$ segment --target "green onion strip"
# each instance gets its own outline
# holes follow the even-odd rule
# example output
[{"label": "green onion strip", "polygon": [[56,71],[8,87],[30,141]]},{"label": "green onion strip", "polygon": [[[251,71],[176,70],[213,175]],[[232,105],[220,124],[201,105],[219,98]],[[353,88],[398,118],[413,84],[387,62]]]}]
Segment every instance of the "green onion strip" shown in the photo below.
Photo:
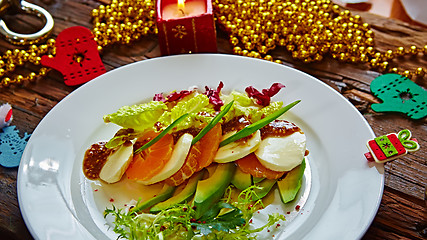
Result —
[{"label": "green onion strip", "polygon": [[234,134],[228,138],[222,141],[219,146],[221,147],[240,139],[248,136],[252,134],[259,129],[265,126],[282,115],[290,109],[301,101],[302,100],[298,100],[294,102],[293,102],[264,118],[254,123],[253,123]]},{"label": "green onion strip", "polygon": [[197,142],[207,133],[221,120],[223,116],[225,116],[231,108],[234,102],[234,100],[233,100],[224,107],[223,110],[214,117],[209,124],[208,124],[194,137],[192,141],[192,145],[193,145]]},{"label": "green onion strip", "polygon": [[158,135],[147,143],[142,146],[133,153],[137,154],[151,146],[158,141],[164,136],[171,130],[175,127],[183,120],[189,115],[189,113],[185,113],[177,119],[165,129]]}]

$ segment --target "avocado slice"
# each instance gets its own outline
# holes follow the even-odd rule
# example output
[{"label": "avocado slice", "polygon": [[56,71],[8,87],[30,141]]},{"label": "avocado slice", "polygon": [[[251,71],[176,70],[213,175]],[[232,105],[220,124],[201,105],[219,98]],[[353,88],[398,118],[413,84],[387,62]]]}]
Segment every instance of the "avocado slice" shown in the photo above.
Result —
[{"label": "avocado slice", "polygon": [[245,173],[238,167],[237,166],[233,176],[231,180],[231,182],[237,189],[242,190],[243,190],[251,186],[252,184],[251,176],[249,173]]},{"label": "avocado slice", "polygon": [[298,166],[291,170],[285,177],[285,178],[277,182],[280,195],[283,203],[287,203],[295,199],[296,196],[301,186],[306,164],[304,159],[302,163]]},{"label": "avocado slice", "polygon": [[164,201],[172,196],[176,188],[176,187],[165,184],[164,183],[163,187],[159,193],[154,197],[148,200],[141,203],[138,203],[131,211],[131,213],[136,212],[138,212],[146,209],[160,202]]},{"label": "avocado slice", "polygon": [[254,189],[255,194],[257,194],[251,199],[254,201],[261,199],[267,195],[276,183],[277,181],[277,179],[266,179],[254,185],[261,187],[261,189]]},{"label": "avocado slice", "polygon": [[260,177],[252,177],[252,180],[254,184],[259,183],[265,179],[266,178]]},{"label": "avocado slice", "polygon": [[190,178],[183,190],[176,195],[171,197],[165,201],[158,203],[151,208],[149,212],[155,213],[159,212],[163,210],[171,207],[175,205],[183,202],[190,198],[194,193],[196,190],[197,184],[202,177],[206,170],[203,170],[196,173],[192,176]]},{"label": "avocado slice", "polygon": [[214,173],[206,179],[202,180],[198,182],[193,204],[195,208],[196,214],[195,218],[198,219],[213,205],[224,195],[226,189],[229,185],[233,176],[236,167],[234,163],[226,163],[224,164],[218,164],[218,165]]}]

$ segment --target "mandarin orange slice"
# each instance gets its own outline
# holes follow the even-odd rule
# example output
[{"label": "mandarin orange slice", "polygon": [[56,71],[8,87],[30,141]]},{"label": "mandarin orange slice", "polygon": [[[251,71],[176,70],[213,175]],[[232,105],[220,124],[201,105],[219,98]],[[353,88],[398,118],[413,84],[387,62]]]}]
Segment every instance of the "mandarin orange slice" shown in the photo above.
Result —
[{"label": "mandarin orange slice", "polygon": [[220,141],[221,143],[222,133],[222,128],[221,124],[218,123],[204,136],[200,139],[200,141],[195,144],[199,143],[201,154],[200,158],[198,160],[198,165],[196,171],[197,172],[208,166],[212,163],[217,151],[218,151],[219,145]]},{"label": "mandarin orange slice", "polygon": [[274,171],[267,168],[262,165],[254,153],[250,153],[250,154],[238,160],[236,160],[236,162],[238,166],[243,172],[251,174],[253,177],[262,178],[273,179],[277,179],[281,177],[285,172]]},{"label": "mandarin orange slice", "polygon": [[[126,171],[126,174],[129,179],[140,180],[145,180],[150,179],[154,176],[161,171],[161,170],[169,160],[172,154],[174,145],[174,141],[172,135],[166,134],[165,136],[148,148],[138,154],[134,155],[133,160]],[[152,132],[148,132],[141,137],[136,140],[135,147],[139,147],[146,143],[158,135],[158,133]]]},{"label": "mandarin orange slice", "polygon": [[197,142],[192,146],[184,164],[179,171],[169,178],[165,180],[165,183],[169,185],[176,186],[181,184],[195,173],[210,165],[218,149],[222,134],[221,124],[217,124]]},{"label": "mandarin orange slice", "polygon": [[196,171],[198,163],[197,160],[200,157],[201,153],[200,149],[198,145],[199,141],[191,147],[191,148],[182,167],[173,175],[169,178],[165,180],[165,183],[172,186],[177,186],[183,183],[187,179],[191,177]]}]

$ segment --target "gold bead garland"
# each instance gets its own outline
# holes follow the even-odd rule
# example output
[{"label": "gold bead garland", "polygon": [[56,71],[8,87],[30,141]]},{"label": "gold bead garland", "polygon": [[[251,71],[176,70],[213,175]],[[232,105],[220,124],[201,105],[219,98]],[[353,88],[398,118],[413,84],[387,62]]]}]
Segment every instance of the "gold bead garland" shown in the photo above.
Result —
[{"label": "gold bead garland", "polygon": [[55,54],[55,39],[50,39],[44,44],[39,46],[35,45],[31,45],[27,50],[21,50],[17,49],[11,50],[7,50],[4,55],[0,57],[0,87],[7,87],[13,84],[21,84],[26,81],[34,81],[37,77],[41,76],[45,76],[51,69],[44,67],[39,68],[38,72],[31,72],[26,75],[19,74],[14,76],[11,75],[18,67],[22,66],[27,63],[31,63],[36,66],[40,65],[41,56],[46,54],[51,55]]},{"label": "gold bead garland", "polygon": [[[372,68],[384,72],[394,72],[407,77],[423,77],[426,70],[420,67],[412,71],[389,66],[393,59],[405,55],[417,56],[419,54],[427,55],[427,44],[422,49],[412,45],[408,50],[402,47],[384,52],[380,52],[374,48],[374,32],[370,29],[369,24],[363,22],[359,15],[352,15],[349,10],[343,10],[329,0],[296,0],[292,1],[268,0],[213,0],[215,18],[227,32],[235,54],[274,61],[272,56],[267,53],[279,46],[283,47],[289,51],[294,59],[298,59],[305,63],[320,61],[327,55],[342,62],[357,63],[367,63]],[[281,63],[280,59],[275,62]]]},{"label": "gold bead garland", "polygon": [[156,21],[155,0],[143,0],[139,1],[131,0],[112,0],[111,4],[106,6],[102,5],[92,11],[93,25],[93,32],[100,51],[104,47],[115,43],[124,44],[128,44],[138,39],[142,36],[150,34],[157,34]]},{"label": "gold bead garland", "polygon": [[[420,67],[412,71],[391,66],[393,59],[407,55],[417,56],[421,54],[427,57],[427,44],[422,48],[411,46],[406,49],[402,47],[381,52],[374,48],[374,33],[370,28],[369,24],[363,22],[359,15],[352,15],[349,10],[343,10],[329,0],[213,0],[214,13],[216,22],[229,33],[229,40],[235,54],[282,63],[275,59],[269,54],[278,46],[282,47],[291,53],[292,57],[305,63],[318,62],[329,56],[342,62],[355,63],[366,63],[372,68],[382,72],[390,72],[397,73],[410,78],[425,76],[426,69]],[[101,5],[92,11],[93,30],[94,38],[98,45],[98,50],[102,51],[106,46],[114,44],[128,44],[144,36],[157,34],[155,5],[155,0],[112,0],[110,5]],[[37,72],[32,72],[26,75],[12,75],[16,68],[28,63],[40,66],[40,57],[46,54],[55,56],[55,39],[49,39],[45,44],[38,46],[32,45],[26,50],[8,50],[0,59],[0,88],[8,86],[34,80],[38,77],[46,75],[50,68],[41,67]]]}]

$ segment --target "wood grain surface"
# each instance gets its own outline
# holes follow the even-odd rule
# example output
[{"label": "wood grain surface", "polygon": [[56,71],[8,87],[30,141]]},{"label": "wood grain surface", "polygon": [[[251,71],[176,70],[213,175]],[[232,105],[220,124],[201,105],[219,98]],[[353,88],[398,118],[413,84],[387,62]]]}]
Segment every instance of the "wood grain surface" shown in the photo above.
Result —
[{"label": "wood grain surface", "polygon": [[[312,75],[323,81],[345,96],[349,101],[355,105],[367,120],[377,136],[399,131],[405,128],[410,129],[421,145],[421,149],[413,154],[409,154],[386,164],[384,193],[378,213],[363,239],[427,239],[426,185],[427,181],[427,129],[426,118],[419,120],[411,120],[400,114],[390,113],[376,113],[371,110],[370,104],[380,102],[369,90],[370,81],[382,74],[369,69],[368,65],[358,64],[344,64],[326,57],[321,63],[305,64],[292,58],[284,49],[278,48],[271,53],[274,57],[283,60],[284,64]],[[62,74],[52,70],[47,76],[31,84],[27,84],[22,87],[0,88],[0,103],[10,102],[14,109],[14,123],[21,132],[31,133],[44,116],[62,99],[78,87],[68,87],[63,83]],[[394,49],[399,46],[408,47],[413,44],[421,47],[427,44],[427,29],[402,22],[362,12],[351,11],[355,14],[360,14],[365,22],[369,23],[375,33],[375,45],[380,50]],[[17,168],[5,168],[0,166],[0,239],[32,239],[21,216],[19,209],[16,190]],[[66,28],[77,25],[92,28],[90,13],[101,1],[89,0],[33,0],[32,2],[42,6],[54,16],[55,22],[53,37]],[[107,71],[130,63],[160,56],[156,36],[147,36],[129,46],[109,46],[101,55]],[[3,17],[12,29],[22,32],[32,32],[41,26],[39,22],[22,15]],[[393,60],[400,66],[410,68],[423,67],[427,70],[427,56],[415,58],[406,57]],[[218,29],[218,52],[232,54],[231,47],[225,33]],[[8,49],[16,48],[0,38],[0,52],[4,53]],[[427,77],[414,80],[418,84],[427,89]],[[26,66],[22,71],[32,70],[32,66]],[[108,0],[102,1],[108,4]]]}]

